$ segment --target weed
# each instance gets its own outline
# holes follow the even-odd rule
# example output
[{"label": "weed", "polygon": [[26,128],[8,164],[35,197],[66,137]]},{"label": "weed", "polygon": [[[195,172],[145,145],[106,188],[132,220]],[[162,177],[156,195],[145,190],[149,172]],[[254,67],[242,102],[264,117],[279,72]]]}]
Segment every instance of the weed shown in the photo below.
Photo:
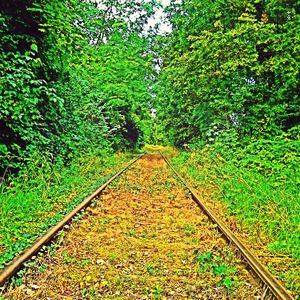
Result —
[{"label": "weed", "polygon": [[103,232],[105,228],[103,227],[105,226],[101,226],[97,228],[98,233],[99,232]]},{"label": "weed", "polygon": [[217,286],[222,286],[222,285],[226,287],[227,291],[228,290],[237,285],[237,281],[236,281],[231,278],[227,276],[226,276],[220,280],[217,284]]},{"label": "weed", "polygon": [[132,237],[136,235],[136,231],[133,229],[129,230],[130,231],[126,234],[131,237]]},{"label": "weed", "polygon": [[52,244],[48,246],[48,252],[49,256],[53,256],[55,254],[56,250],[57,247],[58,249],[59,245],[56,243],[52,243]]},{"label": "weed", "polygon": [[91,261],[90,259],[81,259],[83,260],[79,260],[77,261],[79,265],[84,266],[88,265],[92,262]]},{"label": "weed", "polygon": [[[211,147],[206,147],[194,153],[182,152],[173,161],[181,171],[185,177],[192,181],[194,186],[204,186],[209,190],[214,191],[214,202],[219,201],[225,212],[235,218],[240,228],[248,232],[253,244],[258,240],[265,244],[269,251],[286,255],[295,259],[295,263],[291,263],[288,270],[296,272],[287,272],[281,273],[284,280],[289,288],[294,291],[299,292],[299,285],[294,283],[299,281],[299,273],[294,266],[299,265],[300,253],[300,233],[299,226],[300,222],[299,187],[299,156],[296,152],[288,147],[289,142],[300,145],[298,141],[285,140],[278,142],[281,146],[277,148],[277,152],[272,148],[277,142],[265,141],[261,145],[261,141],[257,141],[248,145],[245,149],[237,150],[233,157],[227,157],[227,161],[222,157]],[[229,285],[229,281],[227,278],[224,284]],[[276,272],[280,275],[280,269]],[[251,150],[249,155],[248,150]]]},{"label": "weed", "polygon": [[166,255],[168,256],[166,257],[174,257],[174,255],[173,251],[169,251]]},{"label": "weed", "polygon": [[136,191],[140,191],[142,188],[143,187],[139,184],[130,182],[127,182],[123,184],[129,189],[127,190]]},{"label": "weed", "polygon": [[[12,178],[10,182],[6,184],[2,182],[0,192],[0,224],[3,229],[1,233],[1,249],[6,249],[5,252],[0,253],[0,266],[4,266],[8,261],[12,260],[14,256],[32,243],[36,237],[40,235],[63,218],[65,214],[71,210],[87,196],[103,183],[108,178],[103,178],[97,182],[100,171],[104,172],[104,170],[119,164],[127,160],[126,156],[116,155],[104,158],[95,154],[77,158],[68,167],[54,166],[50,168],[40,168],[40,163],[28,166],[28,170],[24,171],[20,176]],[[83,214],[80,214],[75,218],[79,221]],[[93,164],[89,163],[93,160]]]},{"label": "weed", "polygon": [[23,281],[22,277],[14,276],[11,278],[11,286],[14,287],[20,286],[23,282]]},{"label": "weed", "polygon": [[236,272],[235,268],[229,266],[224,264],[217,264],[213,266],[212,271],[214,275],[218,277],[221,276],[232,274]]},{"label": "weed", "polygon": [[117,257],[117,255],[115,254],[111,254],[108,260],[111,264],[112,263],[116,261]]},{"label": "weed", "polygon": [[164,291],[162,287],[158,286],[156,286],[151,290],[152,294],[154,300],[158,300],[162,298],[161,297],[163,293],[163,291]]},{"label": "weed", "polygon": [[47,266],[46,265],[42,265],[39,270],[39,272],[43,273],[43,271],[44,273],[47,268]]},{"label": "weed", "polygon": [[145,232],[141,234],[140,237],[145,239],[149,239],[148,238],[147,232],[146,234]]},{"label": "weed", "polygon": [[68,252],[64,251],[63,253],[62,251],[63,260],[64,258],[64,263],[68,264],[69,263],[73,263],[77,261],[76,258],[73,258],[69,256]]},{"label": "weed", "polygon": [[166,180],[164,185],[166,190],[171,191],[172,190],[174,186],[174,182],[171,180]]},{"label": "weed", "polygon": [[121,277],[119,276],[117,276],[115,280],[115,284],[116,286],[120,286],[122,281],[121,282]]},{"label": "weed", "polygon": [[194,255],[195,255],[198,262],[201,263],[208,263],[212,262],[213,257],[213,253],[209,251],[204,254],[197,255],[197,253],[194,253]]},{"label": "weed", "polygon": [[217,286],[224,286],[228,289],[229,289],[234,286],[236,286],[238,282],[233,277],[233,276],[236,272],[235,268],[223,263],[221,257],[217,255],[214,255],[213,252],[209,251],[203,254],[199,254],[198,251],[195,251],[194,255],[197,264],[196,269],[198,274],[209,271],[210,270],[214,276],[215,276],[221,279],[217,282]]},{"label": "weed", "polygon": [[[216,163],[212,158],[214,153],[208,153],[202,152],[190,154],[182,152],[174,161],[188,176],[196,181],[196,184],[201,184],[209,182],[214,182],[214,187],[218,186],[218,198],[225,202],[228,206],[228,213],[236,217],[240,223],[250,231],[254,230],[253,235],[259,238],[260,232],[267,234],[271,241],[269,245],[269,250],[277,252],[283,252],[291,255],[297,259],[300,259],[300,251],[298,245],[300,242],[300,232],[298,226],[299,223],[300,207],[298,199],[299,195],[298,180],[297,172],[292,167],[292,163],[290,172],[286,171],[287,166],[281,161],[282,165],[278,165],[274,159],[268,164],[263,160],[258,160],[256,156],[251,157],[247,156],[239,161],[240,167],[236,168],[236,162],[221,160]],[[268,174],[266,169],[262,173],[262,167],[269,168]]]},{"label": "weed", "polygon": [[81,295],[84,296],[82,297],[87,296],[88,292],[86,288],[85,288],[81,290]]},{"label": "weed", "polygon": [[80,222],[83,217],[85,213],[83,212],[79,212],[81,213],[77,213],[76,216],[74,216],[73,220],[78,223],[80,223]]},{"label": "weed", "polygon": [[196,230],[195,225],[185,224],[184,228],[185,232],[185,235],[188,237],[192,235],[193,234],[195,234]]},{"label": "weed", "polygon": [[64,259],[64,263],[68,264],[69,263],[76,263],[81,266],[85,266],[90,264],[91,262],[91,260],[89,259],[85,259],[79,260],[75,258],[70,257],[68,253],[65,250],[62,254],[62,255]]},{"label": "weed", "polygon": [[97,289],[93,288],[90,288],[88,292],[90,297],[92,298],[90,299],[97,299],[95,298],[97,293]]},{"label": "weed", "polygon": [[146,271],[151,275],[155,275],[159,273],[160,269],[156,267],[151,264],[147,264],[149,265],[146,265]]},{"label": "weed", "polygon": [[109,223],[109,220],[106,218],[101,218],[100,221],[103,225],[104,224]]}]

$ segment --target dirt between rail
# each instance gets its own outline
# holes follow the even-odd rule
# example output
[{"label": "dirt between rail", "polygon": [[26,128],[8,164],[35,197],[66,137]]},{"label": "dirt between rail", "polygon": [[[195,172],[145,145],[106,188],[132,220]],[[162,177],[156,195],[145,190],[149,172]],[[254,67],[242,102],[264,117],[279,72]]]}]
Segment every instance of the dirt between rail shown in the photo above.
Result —
[{"label": "dirt between rail", "polygon": [[5,299],[176,299],[259,299],[259,287],[245,268],[243,263],[204,214],[200,211],[168,169],[164,161],[157,155],[146,155],[108,187],[95,206],[87,209],[87,213],[79,220],[73,222],[69,230],[60,236],[54,245],[50,246],[44,254],[37,257],[25,273],[19,285],[10,286],[4,296]]}]

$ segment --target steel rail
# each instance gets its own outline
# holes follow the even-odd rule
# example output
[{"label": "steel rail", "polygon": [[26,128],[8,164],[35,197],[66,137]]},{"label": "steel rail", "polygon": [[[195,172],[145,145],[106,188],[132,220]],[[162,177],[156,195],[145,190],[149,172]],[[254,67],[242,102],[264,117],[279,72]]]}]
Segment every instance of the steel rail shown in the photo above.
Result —
[{"label": "steel rail", "polygon": [[18,256],[14,259],[6,266],[0,271],[0,286],[1,286],[18,271],[22,268],[23,264],[33,256],[45,245],[66,225],[70,222],[75,215],[85,208],[91,204],[92,200],[98,196],[109,184],[119,176],[133,164],[145,154],[143,153],[137,157],[132,160],[123,168],[108,180],[93,193],[84,200],[70,212],[59,222],[48,230],[42,237],[36,239],[36,240],[31,246],[26,249]]},{"label": "steel rail", "polygon": [[161,151],[158,151],[168,165],[184,185],[190,192],[193,199],[197,204],[208,216],[214,223],[216,223],[220,231],[225,235],[227,239],[235,245],[251,267],[255,273],[269,289],[276,298],[282,300],[294,300],[294,299],[281,283],[272,276],[272,275],[260,262],[242,242],[236,236],[216,215],[208,206],[201,201],[199,196],[194,188],[190,186],[187,182],[177,171]]}]

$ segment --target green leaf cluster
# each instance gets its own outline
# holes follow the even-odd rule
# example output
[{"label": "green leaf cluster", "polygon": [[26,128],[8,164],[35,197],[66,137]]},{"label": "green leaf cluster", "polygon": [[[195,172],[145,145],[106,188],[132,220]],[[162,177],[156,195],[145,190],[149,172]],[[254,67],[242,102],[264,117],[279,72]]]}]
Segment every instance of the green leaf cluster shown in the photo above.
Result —
[{"label": "green leaf cluster", "polygon": [[189,0],[169,7],[168,11],[174,31],[160,42],[165,46],[161,53],[163,62],[157,90],[157,107],[162,124],[168,132],[170,142],[181,146],[185,143],[202,142],[213,142],[217,136],[227,131],[234,131],[242,141],[250,138],[265,136],[277,136],[288,132],[291,138],[295,138],[296,127],[299,123],[299,29],[299,1],[237,1],[233,0],[201,1]]},{"label": "green leaf cluster", "polygon": [[150,133],[144,134],[150,126],[151,119],[149,109],[151,79],[153,71],[153,61],[147,38],[142,33],[143,25],[153,13],[152,9],[155,4],[147,2],[147,7],[134,1],[123,1],[107,0],[98,5],[95,1],[65,0],[12,0],[1,5],[0,28],[0,174],[7,170],[16,171],[28,164],[36,153],[41,153],[49,160],[56,163],[66,163],[80,153],[88,152],[92,148],[112,148],[117,149],[141,145]]}]

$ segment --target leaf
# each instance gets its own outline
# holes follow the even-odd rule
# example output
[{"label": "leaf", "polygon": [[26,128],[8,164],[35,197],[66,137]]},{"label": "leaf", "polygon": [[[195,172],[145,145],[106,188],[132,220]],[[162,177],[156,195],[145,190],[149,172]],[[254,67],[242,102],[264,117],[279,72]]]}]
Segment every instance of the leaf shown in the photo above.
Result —
[{"label": "leaf", "polygon": [[38,52],[38,48],[37,44],[33,43],[32,45],[31,43],[30,49],[34,52]]}]

